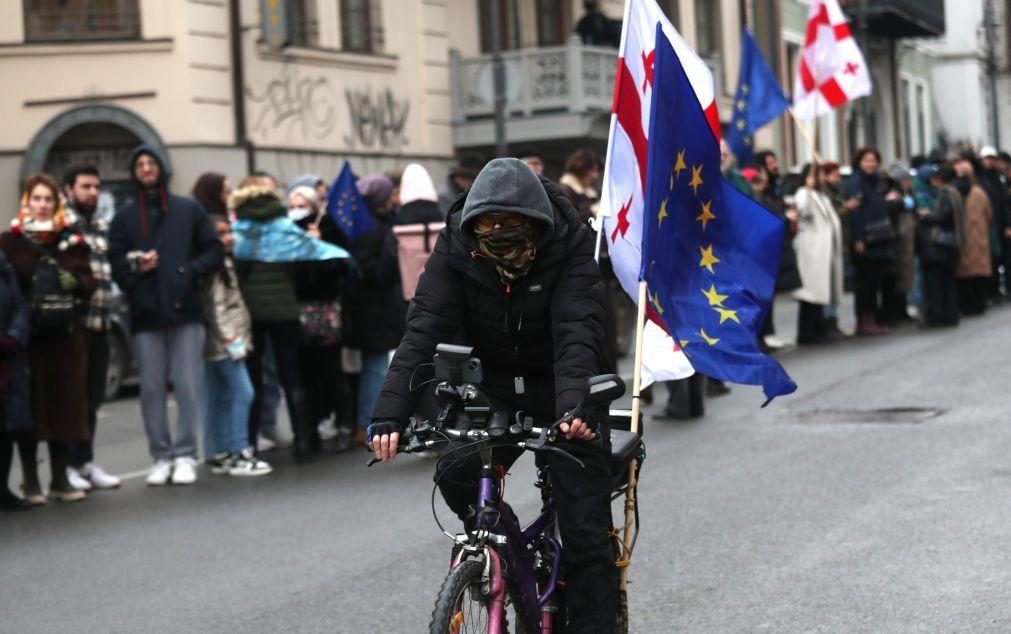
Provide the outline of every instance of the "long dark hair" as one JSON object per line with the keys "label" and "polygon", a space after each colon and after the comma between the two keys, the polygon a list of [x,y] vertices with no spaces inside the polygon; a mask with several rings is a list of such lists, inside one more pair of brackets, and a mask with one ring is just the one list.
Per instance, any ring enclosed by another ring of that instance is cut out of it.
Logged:
{"label": "long dark hair", "polygon": [[[223,262],[216,272],[219,278],[227,288],[232,288],[232,281],[228,273],[227,267]],[[230,224],[228,217],[223,214],[210,214],[209,218],[217,234],[217,223],[221,223]]]}
{"label": "long dark hair", "polygon": [[227,210],[221,199],[222,190],[226,177],[221,174],[213,172],[208,172],[199,176],[193,188],[192,193],[193,197],[200,203],[209,214],[215,215],[227,215]]}

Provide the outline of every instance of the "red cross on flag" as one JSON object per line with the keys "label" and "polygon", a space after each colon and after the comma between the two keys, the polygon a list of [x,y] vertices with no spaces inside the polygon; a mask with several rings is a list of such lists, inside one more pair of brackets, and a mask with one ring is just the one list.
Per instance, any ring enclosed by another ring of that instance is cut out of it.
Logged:
{"label": "red cross on flag", "polygon": [[846,102],[871,94],[872,83],[864,57],[856,43],[837,0],[812,0],[804,45],[802,49],[794,91],[794,115],[801,119],[811,119],[828,113]]}
{"label": "red cross on flag", "polygon": [[[715,98],[713,76],[707,65],[686,43],[654,0],[626,0],[613,102],[600,212],[603,233],[616,277],[634,302],[637,298],[642,254],[641,249],[644,212],[643,187],[646,177],[647,157],[656,27],[659,22],[688,75],[695,93],[716,136],[720,137],[720,125]],[[692,374],[693,370],[684,354],[672,339],[650,319],[646,328],[643,386],[653,382],[683,378]]]}

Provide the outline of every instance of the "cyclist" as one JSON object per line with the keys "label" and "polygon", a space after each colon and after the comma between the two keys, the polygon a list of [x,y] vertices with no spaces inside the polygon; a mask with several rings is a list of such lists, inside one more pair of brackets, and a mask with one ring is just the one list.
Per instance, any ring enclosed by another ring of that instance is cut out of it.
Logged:
{"label": "cyclist", "polygon": [[[495,403],[526,412],[539,421],[555,420],[578,405],[586,392],[586,379],[606,370],[604,288],[594,257],[594,236],[558,187],[515,158],[501,158],[487,164],[469,190],[456,199],[420,281],[408,315],[407,332],[396,351],[369,428],[370,447],[384,463],[395,457],[400,432],[422,395],[410,387],[416,369],[431,361],[438,343],[455,342],[473,346],[475,355],[482,360],[484,377],[481,389]],[[564,544],[568,632],[612,632],[618,601],[618,576],[608,531],[611,527],[609,445],[605,415],[593,415],[560,427],[566,438],[559,444],[584,462],[585,470],[564,457],[539,453],[538,465],[550,469],[559,528]],[[449,507],[466,523],[475,496],[479,465],[476,460],[451,468],[440,480],[440,489]],[[507,469],[521,452],[505,450],[496,455]]]}

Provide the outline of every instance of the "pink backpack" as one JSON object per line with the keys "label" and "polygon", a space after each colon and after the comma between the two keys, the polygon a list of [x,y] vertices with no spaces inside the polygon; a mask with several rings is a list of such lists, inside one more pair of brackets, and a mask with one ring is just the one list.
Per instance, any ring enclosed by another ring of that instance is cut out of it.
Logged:
{"label": "pink backpack", "polygon": [[414,297],[419,279],[440,232],[445,227],[445,223],[430,223],[395,226],[394,231],[398,241],[398,255],[403,293],[405,299],[410,300]]}

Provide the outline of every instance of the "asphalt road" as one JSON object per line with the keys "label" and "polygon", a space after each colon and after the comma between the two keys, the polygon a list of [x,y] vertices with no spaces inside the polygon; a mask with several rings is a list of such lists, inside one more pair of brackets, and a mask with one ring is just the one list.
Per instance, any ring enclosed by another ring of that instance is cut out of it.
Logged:
{"label": "asphalt road", "polygon": [[[1011,308],[1001,308],[950,331],[922,332],[909,328],[887,338],[854,340],[830,347],[795,349],[779,356],[801,390],[763,409],[758,388],[735,387],[730,395],[708,401],[706,419],[689,423],[647,421],[648,456],[640,487],[643,528],[631,571],[631,615],[633,632],[1011,632],[1011,504],[1011,398]],[[436,529],[427,506],[433,462],[408,456],[387,467],[365,470],[365,454],[325,455],[310,466],[295,467],[286,453],[269,456],[278,469],[267,478],[239,479],[202,474],[196,486],[148,490],[136,475],[120,491],[95,494],[83,503],[0,516],[0,632],[425,632],[437,589],[446,570],[450,544]],[[99,458],[115,472],[130,474],[149,466],[135,399],[125,399],[105,407],[99,433]],[[523,518],[537,509],[529,458],[514,470],[507,493]],[[794,332],[794,313],[781,302],[780,332]],[[932,407],[936,412],[869,411]]]}

